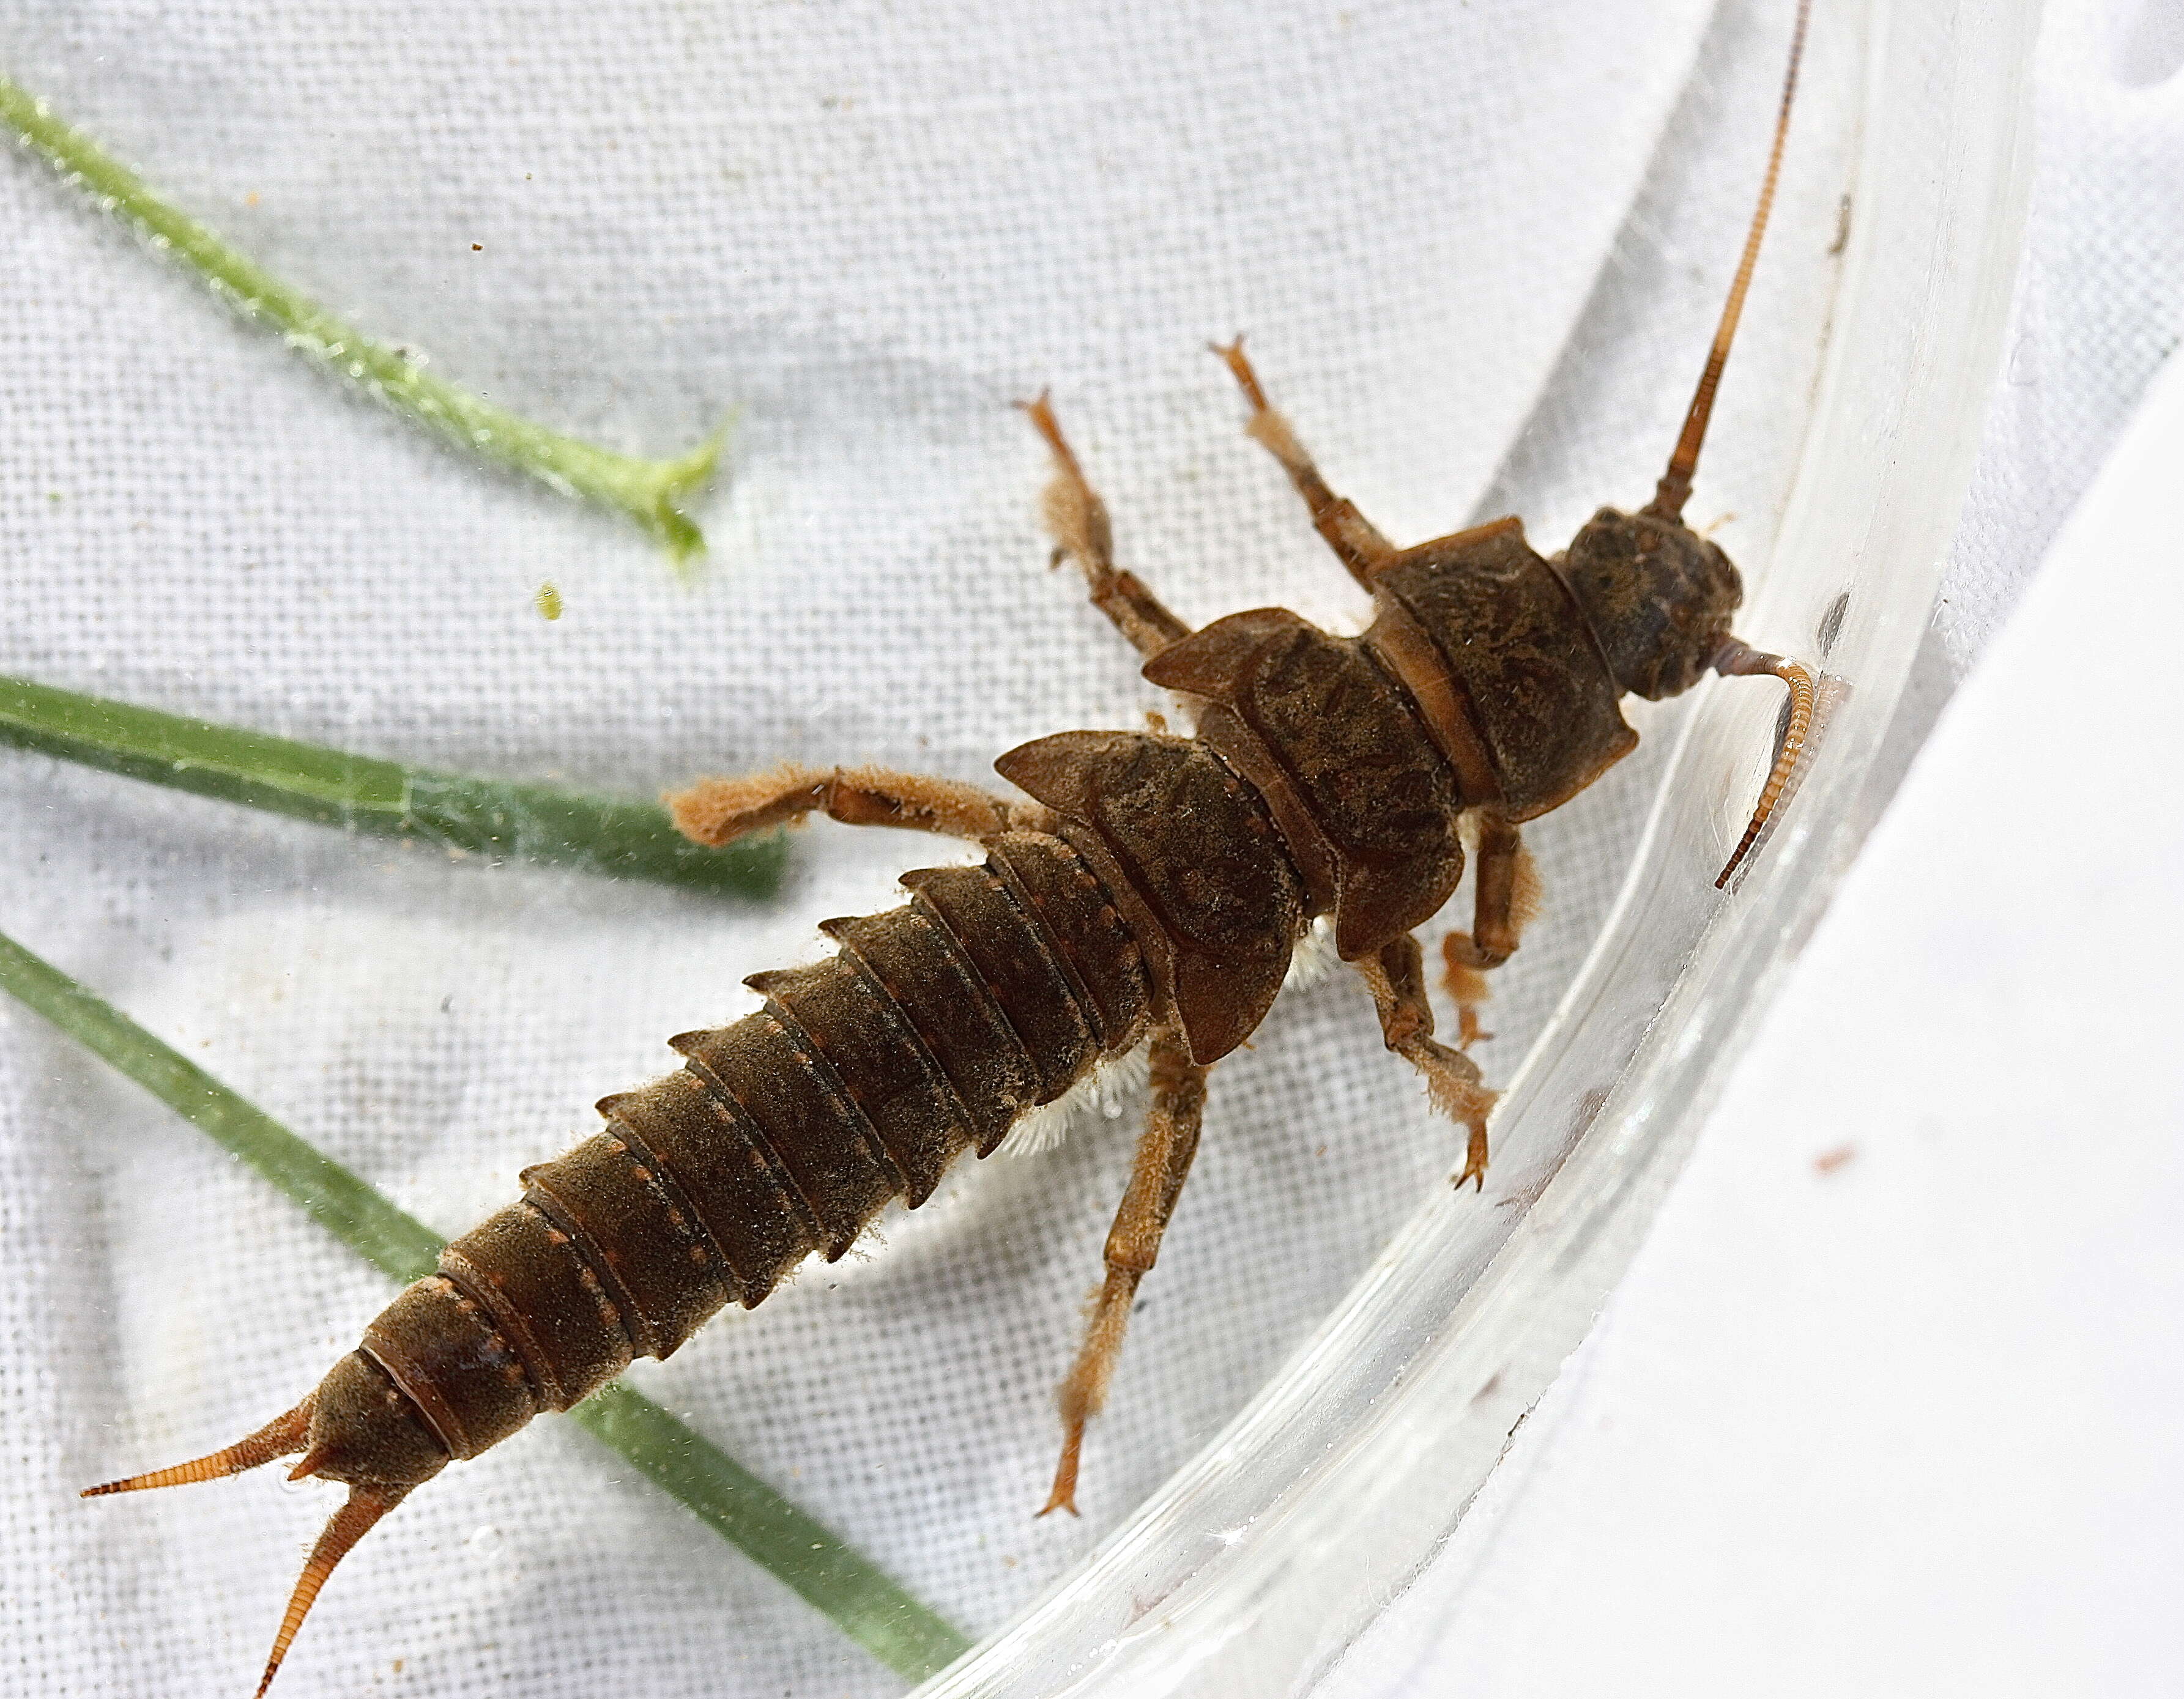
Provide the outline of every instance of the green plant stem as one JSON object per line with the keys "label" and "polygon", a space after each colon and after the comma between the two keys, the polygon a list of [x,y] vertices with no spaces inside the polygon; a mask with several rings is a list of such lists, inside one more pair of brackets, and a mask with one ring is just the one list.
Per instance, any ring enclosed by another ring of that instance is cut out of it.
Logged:
{"label": "green plant stem", "polygon": [[248,319],[272,326],[292,348],[411,418],[460,448],[535,478],[564,494],[587,500],[627,515],[665,547],[678,568],[704,555],[704,538],[683,508],[711,479],[725,442],[727,425],[679,459],[658,461],[620,454],[546,429],[432,375],[415,354],[368,338],[155,195],[140,178],[90,138],[53,114],[49,104],[0,76],[0,118],[103,209],[138,228],[156,248],[173,254],[203,277],[213,291]]}
{"label": "green plant stem", "polygon": [[[887,1667],[913,1681],[935,1673],[968,1647],[969,1640],[847,1543],[644,1396],[617,1382],[571,1413],[582,1426],[705,1520],[724,1538],[805,1598]],[[407,1282],[432,1272],[442,1238],[356,1176],[37,956],[0,933],[0,986],[189,1120],[232,1156],[256,1169],[346,1246],[394,1280]]]}
{"label": "green plant stem", "polygon": [[772,894],[785,859],[785,840],[777,834],[715,850],[684,838],[657,805],[593,797],[547,787],[421,769],[0,676],[0,741],[173,788],[373,835],[418,839],[454,850],[753,897]]}

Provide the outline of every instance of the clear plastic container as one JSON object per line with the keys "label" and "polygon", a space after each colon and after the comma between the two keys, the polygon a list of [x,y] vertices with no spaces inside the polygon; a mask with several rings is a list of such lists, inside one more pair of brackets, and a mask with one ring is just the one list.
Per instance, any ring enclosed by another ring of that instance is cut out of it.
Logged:
{"label": "clear plastic container", "polygon": [[[1743,691],[1710,686],[1682,723],[1627,880],[1582,969],[1503,1101],[1496,1124],[1498,1173],[1522,1169],[1517,1207],[1485,1214],[1446,1192],[1429,1198],[1331,1318],[1227,1430],[1011,1627],[918,1691],[922,1699],[1313,1692],[1446,1538],[1634,1252],[1752,1017],[1811,926],[1866,825],[1860,793],[1922,632],[1974,455],[2013,283],[2031,155],[2027,84],[2036,7],[1876,0],[1869,14],[1856,175],[1846,203],[1848,241],[1827,347],[1779,536],[1740,627],[1755,641],[1825,660],[1825,727],[1793,803],[1725,898],[1711,883],[1764,766],[1772,719]],[[1846,29],[1850,8],[1823,6],[1819,28]]]}

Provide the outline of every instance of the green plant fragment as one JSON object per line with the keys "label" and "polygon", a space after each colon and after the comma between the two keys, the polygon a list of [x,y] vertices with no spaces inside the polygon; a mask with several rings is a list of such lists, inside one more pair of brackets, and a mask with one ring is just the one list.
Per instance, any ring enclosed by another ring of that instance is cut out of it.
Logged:
{"label": "green plant fragment", "polygon": [[662,546],[679,571],[704,557],[703,533],[685,510],[715,475],[727,438],[727,425],[681,458],[660,460],[624,455],[547,429],[437,376],[410,350],[390,347],[367,337],[154,193],[142,179],[92,139],[54,115],[48,103],[0,76],[0,118],[88,197],[200,275],[215,295],[246,319],[276,330],[289,347],[468,453],[531,476],[562,493],[623,514]]}
{"label": "green plant fragment", "polygon": [[657,804],[601,797],[550,787],[423,769],[0,676],[0,741],[153,783],[362,833],[427,841],[452,851],[666,883],[710,892],[764,897],[777,889],[786,856],[786,840],[778,834],[714,849],[684,838]]}

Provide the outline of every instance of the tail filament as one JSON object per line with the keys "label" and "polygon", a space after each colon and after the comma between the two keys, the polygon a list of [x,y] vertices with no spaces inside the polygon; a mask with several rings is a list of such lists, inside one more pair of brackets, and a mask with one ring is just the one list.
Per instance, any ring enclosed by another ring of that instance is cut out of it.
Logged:
{"label": "tail filament", "polygon": [[349,1497],[324,1527],[293,1589],[254,1698],[263,1699],[303,1622],[334,1568],[373,1525],[401,1500],[407,1490],[378,1493],[352,1486]]}
{"label": "tail filament", "polygon": [[237,1444],[186,1463],[83,1489],[80,1496],[86,1497],[172,1486],[227,1477],[305,1449],[313,1400],[307,1400]]}

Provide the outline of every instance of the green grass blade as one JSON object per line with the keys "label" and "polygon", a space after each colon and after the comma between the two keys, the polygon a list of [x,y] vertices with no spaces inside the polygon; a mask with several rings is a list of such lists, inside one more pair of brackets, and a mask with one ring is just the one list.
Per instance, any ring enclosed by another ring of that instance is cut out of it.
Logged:
{"label": "green grass blade", "polygon": [[[886,1666],[913,1681],[931,1675],[969,1647],[969,1640],[836,1535],[644,1396],[617,1383],[571,1413],[584,1428],[830,1618],[850,1637]],[[353,1251],[397,1280],[406,1282],[432,1272],[443,1239],[351,1173],[40,958],[0,933],[0,986],[198,1126],[230,1154],[255,1169]]]}
{"label": "green grass blade", "polygon": [[0,933],[0,986],[196,1125],[224,1149],[259,1172],[352,1250],[391,1277],[406,1283],[432,1271],[443,1239],[293,1133],[24,947]]}
{"label": "green grass blade", "polygon": [[618,1382],[570,1413],[588,1431],[621,1453],[827,1616],[883,1664],[909,1679],[922,1680],[944,1668],[970,1647],[971,1641],[862,1557],[652,1402]]}
{"label": "green grass blade", "polygon": [[623,455],[558,433],[507,411],[431,373],[411,353],[370,340],[153,193],[140,178],[90,138],[53,114],[48,103],[0,76],[0,118],[91,199],[198,274],[213,291],[246,319],[270,326],[292,348],[467,453],[530,475],[557,491],[622,514],[661,544],[678,568],[704,556],[705,539],[685,509],[712,479],[726,439],[727,425],[678,459],[661,461]]}
{"label": "green grass blade", "polygon": [[751,897],[770,896],[777,885],[787,851],[779,834],[714,850],[684,839],[660,806],[417,768],[0,676],[0,741],[170,787],[372,835],[417,838],[464,852]]}

